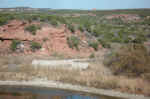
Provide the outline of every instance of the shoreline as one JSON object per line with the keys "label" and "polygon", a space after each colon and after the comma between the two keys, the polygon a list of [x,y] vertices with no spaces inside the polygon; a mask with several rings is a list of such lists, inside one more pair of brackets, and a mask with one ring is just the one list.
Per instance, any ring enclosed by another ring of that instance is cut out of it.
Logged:
{"label": "shoreline", "polygon": [[54,88],[58,89],[75,91],[83,92],[93,94],[108,96],[112,97],[129,99],[150,99],[150,97],[146,97],[142,95],[131,94],[118,92],[113,90],[108,90],[100,89],[89,87],[82,86],[69,84],[68,83],[64,83],[53,81],[36,81],[32,80],[34,81],[0,81],[0,86],[6,85],[11,86],[19,86],[38,87]]}

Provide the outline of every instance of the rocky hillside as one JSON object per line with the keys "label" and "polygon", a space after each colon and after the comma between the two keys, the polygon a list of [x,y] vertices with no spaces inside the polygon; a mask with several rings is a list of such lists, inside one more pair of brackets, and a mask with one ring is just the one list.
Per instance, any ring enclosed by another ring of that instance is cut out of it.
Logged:
{"label": "rocky hillside", "polygon": [[[64,25],[62,25],[58,27],[57,28],[45,23],[43,24],[42,24],[39,22],[34,21],[30,23],[28,21],[12,20],[7,24],[0,27],[0,53],[1,55],[14,54],[34,54],[49,55],[58,54],[73,55],[88,56],[94,51],[93,48],[89,47],[88,46],[87,40],[85,35],[79,31],[75,31],[73,34],[70,30],[69,32],[68,28]],[[78,45],[79,48],[78,49],[69,47],[68,42],[68,38],[70,37],[78,37],[79,41],[80,41]],[[33,27],[41,27],[34,31]]]}
{"label": "rocky hillside", "polygon": [[109,11],[99,11],[95,10],[89,11],[82,11],[62,10],[50,10],[47,12],[40,11],[38,12],[25,12],[27,11],[19,12],[7,12],[1,11],[0,16],[0,55],[16,54],[14,55],[24,54],[49,55],[54,55],[59,54],[73,56],[80,56],[84,57],[91,56],[93,57],[95,52],[99,50],[102,47],[108,49],[116,46],[112,45],[115,43],[121,45],[133,43],[141,44],[149,44],[150,36],[150,13],[147,12],[150,10],[144,10],[131,10]]}

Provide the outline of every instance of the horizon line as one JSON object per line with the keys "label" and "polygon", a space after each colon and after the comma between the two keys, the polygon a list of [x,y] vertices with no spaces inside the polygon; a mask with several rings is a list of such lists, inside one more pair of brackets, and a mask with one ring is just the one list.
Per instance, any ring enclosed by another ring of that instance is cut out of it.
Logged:
{"label": "horizon line", "polygon": [[18,8],[25,8],[38,9],[46,9],[59,10],[96,10],[94,11],[99,10],[132,10],[145,9],[150,9],[150,8],[116,8],[112,9],[114,8],[110,9],[101,9],[93,8],[89,9],[77,8],[72,8],[74,9],[70,8],[48,8],[38,7],[40,8],[36,7],[22,6],[18,6],[14,7],[0,7],[0,9],[5,9]]}

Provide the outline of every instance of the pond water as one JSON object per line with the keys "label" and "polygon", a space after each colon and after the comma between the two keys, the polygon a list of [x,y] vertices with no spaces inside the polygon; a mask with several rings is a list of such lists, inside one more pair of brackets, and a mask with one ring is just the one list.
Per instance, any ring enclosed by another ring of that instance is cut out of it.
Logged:
{"label": "pond water", "polygon": [[68,91],[55,89],[42,88],[26,87],[12,86],[14,87],[10,86],[0,86],[0,99],[120,99],[118,98],[117,98],[102,96],[95,95],[79,92]]}

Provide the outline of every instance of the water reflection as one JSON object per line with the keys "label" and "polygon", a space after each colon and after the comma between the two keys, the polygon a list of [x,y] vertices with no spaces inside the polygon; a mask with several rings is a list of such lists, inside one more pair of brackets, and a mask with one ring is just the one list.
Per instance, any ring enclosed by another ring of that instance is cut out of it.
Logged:
{"label": "water reflection", "polygon": [[74,92],[70,91],[66,91],[53,89],[47,89],[31,88],[23,87],[25,88],[17,87],[6,87],[2,86],[4,87],[0,87],[0,99],[117,99],[115,98],[109,98],[111,97],[107,98],[109,97],[99,96],[93,95]]}
{"label": "water reflection", "polygon": [[98,99],[98,97],[94,96],[87,96],[75,95],[71,95],[73,96],[68,96],[65,98],[63,99]]}
{"label": "water reflection", "polygon": [[0,99],[101,99],[96,96],[86,96],[77,94],[71,95],[65,96],[67,95],[55,95],[41,94],[28,94],[30,93],[26,94],[25,93],[23,94],[24,93],[20,94],[16,93],[18,94],[14,93],[6,93],[2,92],[4,93],[1,92],[0,97]]}

